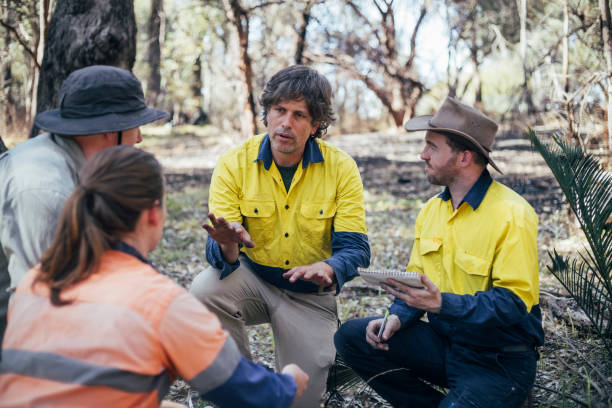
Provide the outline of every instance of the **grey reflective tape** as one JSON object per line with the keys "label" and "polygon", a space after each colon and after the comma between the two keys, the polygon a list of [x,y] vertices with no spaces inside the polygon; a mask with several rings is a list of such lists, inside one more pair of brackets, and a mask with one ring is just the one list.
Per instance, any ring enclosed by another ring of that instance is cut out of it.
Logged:
{"label": "grey reflective tape", "polygon": [[129,393],[147,393],[157,390],[162,397],[168,390],[171,381],[165,369],[158,375],[149,375],[136,373],[114,367],[93,364],[52,353],[40,352],[12,349],[3,349],[2,354],[2,359],[0,363],[0,374],[14,374],[50,380],[60,382],[91,386],[106,386]]}
{"label": "grey reflective tape", "polygon": [[193,379],[186,381],[195,389],[202,394],[212,390],[223,384],[231,377],[240,361],[241,355],[236,344],[232,338],[228,337],[224,345],[212,363],[205,369],[199,372]]}

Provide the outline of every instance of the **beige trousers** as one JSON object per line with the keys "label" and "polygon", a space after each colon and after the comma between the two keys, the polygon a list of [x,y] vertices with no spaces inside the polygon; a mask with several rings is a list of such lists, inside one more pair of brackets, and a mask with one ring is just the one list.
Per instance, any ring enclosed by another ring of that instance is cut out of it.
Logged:
{"label": "beige trousers", "polygon": [[307,408],[320,407],[329,368],[333,363],[335,355],[333,336],[337,328],[337,307],[333,292],[311,293],[298,293],[278,288],[265,282],[256,275],[245,261],[241,259],[241,266],[226,278],[219,280],[219,270],[211,267],[200,273],[193,281],[190,292],[219,317],[223,326],[233,337],[242,353],[250,359],[251,355],[245,326],[270,322],[274,337],[276,367],[277,371],[287,364],[296,362],[309,376],[308,388],[300,398],[293,403],[292,407]]}

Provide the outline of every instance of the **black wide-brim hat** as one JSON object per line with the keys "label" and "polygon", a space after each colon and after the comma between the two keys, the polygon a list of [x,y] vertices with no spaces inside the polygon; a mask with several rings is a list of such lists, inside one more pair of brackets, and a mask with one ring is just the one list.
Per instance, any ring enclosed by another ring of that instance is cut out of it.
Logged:
{"label": "black wide-brim hat", "polygon": [[41,129],[64,136],[81,136],[123,131],[141,126],[169,116],[167,112],[147,107],[140,82],[131,72],[117,67],[98,65],[83,68],[72,72],[64,82],[60,91],[59,108],[40,113],[35,118],[35,124]]}

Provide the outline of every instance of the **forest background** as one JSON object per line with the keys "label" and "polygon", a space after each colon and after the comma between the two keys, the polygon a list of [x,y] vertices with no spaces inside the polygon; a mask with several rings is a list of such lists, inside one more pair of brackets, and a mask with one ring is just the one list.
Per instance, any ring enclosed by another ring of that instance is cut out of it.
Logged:
{"label": "forest background", "polygon": [[[31,126],[36,113],[56,107],[60,84],[72,70],[100,62],[130,69],[142,80],[148,103],[172,113],[170,122],[144,128],[144,148],[155,153],[167,169],[169,184],[169,223],[162,248],[154,255],[162,271],[184,286],[206,265],[202,257],[205,234],[198,228],[206,215],[207,185],[218,154],[254,133],[265,131],[257,98],[269,77],[284,66],[299,63],[313,66],[329,78],[335,93],[334,106],[338,119],[330,129],[329,139],[356,157],[366,188],[366,205],[375,267],[403,267],[409,254],[411,229],[418,207],[436,191],[428,187],[418,166],[418,146],[399,129],[404,121],[416,115],[433,113],[447,94],[474,105],[503,124],[495,151],[499,150],[505,182],[526,196],[540,216],[540,252],[545,320],[548,312],[547,339],[535,391],[539,406],[612,406],[612,364],[590,329],[588,319],[546,269],[547,249],[558,248],[563,253],[577,253],[584,245],[583,237],[550,172],[536,154],[531,153],[524,131],[530,126],[545,140],[555,133],[592,154],[609,170],[611,165],[610,108],[612,101],[612,23],[609,0],[133,0],[0,0],[0,138],[9,148],[38,132]],[[380,312],[388,299],[359,280],[340,297],[343,319]],[[269,333],[255,330],[252,334],[261,361],[271,359]],[[351,404],[385,404],[367,391],[363,397],[350,397]],[[188,390],[180,385],[171,398],[185,401]]]}

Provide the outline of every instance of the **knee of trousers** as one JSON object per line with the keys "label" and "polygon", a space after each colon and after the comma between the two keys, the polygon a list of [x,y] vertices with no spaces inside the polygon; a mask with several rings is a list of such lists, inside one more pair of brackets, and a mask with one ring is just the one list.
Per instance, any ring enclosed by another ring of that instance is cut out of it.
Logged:
{"label": "knee of trousers", "polygon": [[370,319],[353,319],[341,325],[341,326],[334,335],[334,343],[337,351],[342,357],[346,358],[350,354],[351,350],[360,349],[367,346],[369,347],[365,341],[366,328]]}
{"label": "knee of trousers", "polygon": [[207,269],[199,273],[194,279],[188,291],[204,304],[208,304],[218,295],[222,292],[223,281],[219,280],[219,270],[209,266]]}

